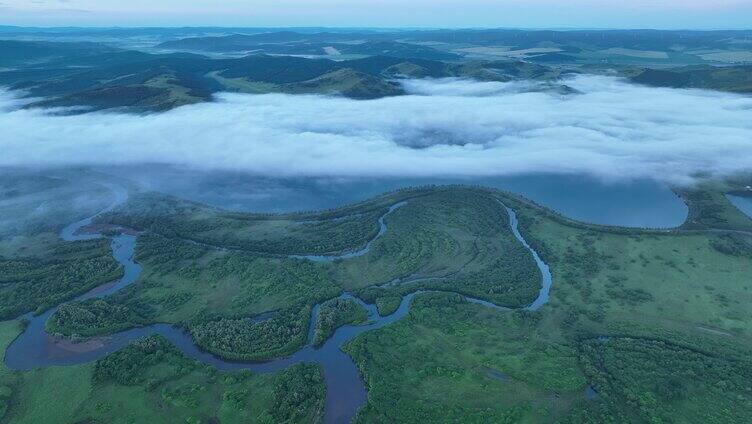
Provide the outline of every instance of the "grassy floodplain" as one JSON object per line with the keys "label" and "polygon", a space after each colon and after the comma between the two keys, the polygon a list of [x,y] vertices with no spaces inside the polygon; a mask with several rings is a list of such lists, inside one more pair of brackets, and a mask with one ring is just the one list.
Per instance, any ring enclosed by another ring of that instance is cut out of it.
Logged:
{"label": "grassy floodplain", "polygon": [[[0,365],[0,417],[7,423],[64,423],[87,422],[130,423],[220,422],[231,423],[251,422],[262,423],[314,422],[322,412],[324,396],[323,378],[315,366],[299,365],[273,375],[253,375],[249,372],[219,373],[214,369],[183,357],[172,345],[160,336],[152,336],[137,341],[125,348],[93,363],[66,367],[54,367],[24,372],[11,371]],[[16,322],[7,321],[0,324],[0,345],[4,350],[20,330]]]}
{"label": "grassy floodplain", "polygon": [[0,176],[0,209],[2,213],[0,220],[0,319],[10,319],[31,311],[39,312],[80,295],[90,289],[118,278],[123,272],[112,256],[109,240],[102,239],[70,243],[59,240],[58,232],[70,223],[92,215],[112,202],[112,195],[109,190],[85,175],[77,175],[65,178],[9,171]]}
{"label": "grassy floodplain", "polygon": [[[536,297],[541,276],[528,251],[513,237],[503,203],[516,211],[523,236],[550,266],[554,282],[549,303],[537,312],[495,310],[465,301],[453,293],[427,293],[416,297],[409,316],[387,327],[361,335],[344,348],[355,359],[369,391],[368,402],[358,415],[359,422],[740,422],[752,416],[751,378],[752,322],[748,306],[752,300],[752,239],[746,232],[751,220],[733,207],[722,194],[733,185],[706,184],[682,195],[690,207],[689,222],[677,230],[645,230],[597,226],[571,221],[518,196],[482,188],[452,186],[405,189],[357,204],[319,213],[268,215],[232,213],[156,194],[139,195],[98,221],[138,230],[136,260],[145,268],[139,281],[110,298],[65,304],[47,322],[48,331],[67,337],[89,337],[155,322],[175,323],[189,330],[200,347],[230,359],[258,360],[290,353],[305,344],[311,308],[348,290],[377,305],[382,315],[395,310],[403,294],[422,288],[465,294],[512,308],[525,307]],[[184,358],[160,337],[150,337],[93,364],[25,372],[3,371],[2,397],[9,418],[22,422],[43,417],[29,405],[42,401],[54,385],[42,387],[34,381],[76,382],[72,403],[61,410],[61,423],[87,418],[125,416],[130,409],[159,417],[167,403],[166,417],[201,411],[198,421],[309,422],[320,413],[323,386],[315,368],[297,368],[272,376],[222,375]],[[344,305],[332,309],[321,305],[320,340],[341,324],[361,321],[363,311]],[[129,360],[146,361],[157,381],[124,379],[115,363],[130,364]],[[285,255],[336,254],[356,251],[372,240],[369,251],[353,258],[314,262]],[[251,398],[253,405],[238,412],[226,402]],[[5,323],[6,344],[18,333],[17,324]],[[292,405],[286,417],[272,415],[279,404]],[[389,229],[377,238],[380,217]],[[386,215],[387,208],[399,202],[408,203]],[[280,395],[289,391],[299,393],[291,398]]]}
{"label": "grassy floodplain", "polygon": [[[111,298],[64,305],[48,322],[48,331],[68,336],[92,336],[152,322],[176,323],[188,329],[200,346],[227,359],[262,360],[293,352],[305,343],[311,308],[315,304],[335,297],[344,290],[353,290],[368,299],[368,286],[410,276],[419,281],[370,293],[378,304],[398,303],[402,290],[420,287],[456,291],[509,306],[528,305],[537,295],[539,274],[531,257],[512,235],[505,209],[486,192],[465,188],[431,188],[420,190],[403,190],[349,207],[317,214],[263,215],[229,213],[166,197],[160,207],[155,197],[140,197],[100,220],[141,230],[135,259],[145,267],[140,281]],[[342,240],[336,253],[355,251],[373,239],[370,251],[358,257],[328,262],[314,262],[282,255],[287,247],[289,254],[319,254],[331,251],[332,247],[319,248],[313,239]],[[252,232],[254,228],[269,230],[251,242],[241,249],[237,233]],[[389,229],[377,239],[378,221],[382,216]],[[387,207],[405,200],[407,204],[386,216]],[[324,234],[343,232],[348,235],[322,239]],[[272,313],[267,319],[255,320],[258,315]],[[259,246],[269,246],[272,252],[261,252]],[[227,233],[223,223],[237,231]]]}
{"label": "grassy floodplain", "polygon": [[[712,192],[704,195],[715,200],[712,205],[715,217],[732,217],[692,231],[647,231],[583,225],[544,210],[523,199],[505,201],[517,211],[525,237],[551,267],[554,282],[550,303],[537,312],[501,312],[487,309],[444,294],[428,295],[417,301],[408,318],[381,330],[364,335],[346,347],[359,365],[369,388],[369,402],[359,415],[360,422],[445,420],[452,422],[742,422],[752,417],[749,351],[752,347],[752,318],[747,306],[752,300],[752,237],[746,234],[717,232],[712,227],[743,231],[748,224],[722,196]],[[691,210],[690,216],[707,215],[704,211]]]}

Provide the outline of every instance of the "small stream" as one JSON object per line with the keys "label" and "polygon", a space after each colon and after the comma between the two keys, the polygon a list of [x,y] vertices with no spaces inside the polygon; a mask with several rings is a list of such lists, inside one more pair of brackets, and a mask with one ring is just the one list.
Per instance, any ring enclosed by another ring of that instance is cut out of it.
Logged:
{"label": "small stream", "polygon": [[[412,299],[425,290],[417,290],[404,296],[397,310],[390,315],[380,316],[375,305],[368,304],[348,293],[343,293],[340,298],[355,300],[368,312],[368,323],[361,325],[348,325],[338,328],[330,338],[319,347],[312,347],[313,335],[319,304],[312,309],[307,345],[289,356],[259,363],[245,363],[224,360],[201,350],[195,345],[190,335],[181,329],[168,324],[155,324],[128,330],[80,343],[74,343],[54,338],[45,332],[45,322],[58,308],[53,308],[38,316],[29,313],[23,316],[28,322],[28,326],[8,348],[5,354],[5,363],[9,368],[23,370],[53,366],[75,365],[94,361],[122,348],[135,340],[155,333],[163,336],[171,342],[186,356],[225,371],[248,369],[256,373],[276,372],[298,362],[315,363],[322,368],[326,386],[326,396],[323,423],[349,423],[367,399],[367,392],[356,365],[351,358],[340,349],[342,345],[363,333],[381,328],[401,319],[408,314]],[[75,299],[77,301],[108,296],[135,282],[140,275],[141,267],[134,260],[135,236],[123,234],[111,238],[113,256],[124,268],[124,276],[118,280],[98,287]],[[551,275],[547,266],[519,233],[516,214],[504,205],[509,216],[510,226],[515,236],[531,253],[543,276],[539,296],[526,308],[534,311],[547,302],[551,285]],[[121,187],[109,186],[115,194],[115,202],[108,208],[91,217],[72,224],[61,231],[61,239],[68,241],[85,240],[104,236],[100,234],[76,235],[78,231],[91,223],[93,218],[112,209],[126,200],[127,192]],[[392,206],[379,220],[380,229],[376,237],[360,250],[337,256],[296,256],[317,261],[322,261],[359,256],[367,252],[372,242],[386,231],[385,216],[406,203],[402,202]],[[500,310],[508,309],[483,300],[465,297],[467,301]]]}
{"label": "small stream", "polygon": [[331,262],[336,260],[352,258],[362,256],[368,253],[373,242],[384,234],[387,228],[384,221],[387,216],[397,209],[407,204],[407,201],[401,201],[389,207],[388,211],[378,218],[379,229],[376,235],[361,248],[355,251],[347,252],[342,254],[326,255],[288,255],[293,258],[305,259],[317,262]]}

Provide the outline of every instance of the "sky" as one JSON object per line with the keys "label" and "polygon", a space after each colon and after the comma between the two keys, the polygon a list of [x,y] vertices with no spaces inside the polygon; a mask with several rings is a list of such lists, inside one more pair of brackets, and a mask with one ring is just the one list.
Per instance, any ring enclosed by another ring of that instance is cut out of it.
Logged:
{"label": "sky", "polygon": [[566,81],[578,93],[565,95],[541,90],[538,82],[482,82],[458,79],[410,80],[403,82],[409,95],[364,101],[324,96],[273,94],[220,94],[215,102],[184,106],[167,112],[144,115],[104,112],[64,115],[47,110],[19,108],[21,100],[16,92],[0,92],[0,152],[0,166],[129,165],[147,163],[162,163],[204,169],[236,170],[270,176],[415,177],[452,176],[510,176],[536,173],[585,174],[606,181],[626,181],[647,178],[672,183],[689,183],[700,173],[723,176],[752,169],[752,97],[720,92],[636,86],[615,78],[583,75]]}
{"label": "sky", "polygon": [[443,27],[594,28],[721,29],[748,29],[752,27],[752,0],[625,0],[616,2],[609,0],[319,0],[82,0],[0,0],[0,25],[43,26],[319,26],[346,27]]}

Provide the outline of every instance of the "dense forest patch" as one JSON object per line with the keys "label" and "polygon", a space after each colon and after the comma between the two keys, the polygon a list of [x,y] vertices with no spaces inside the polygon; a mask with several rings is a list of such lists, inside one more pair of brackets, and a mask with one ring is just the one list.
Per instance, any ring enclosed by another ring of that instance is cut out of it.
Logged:
{"label": "dense forest patch", "polygon": [[[298,365],[276,374],[255,375],[246,371],[225,373],[186,358],[164,338],[156,335],[137,340],[128,346],[93,363],[66,367],[55,367],[25,372],[10,371],[0,364],[0,419],[9,423],[44,422],[54,424],[66,424],[82,422],[146,422],[167,424],[177,422],[270,423],[313,423],[322,415],[325,390],[321,373],[315,365]],[[5,322],[0,327],[0,343],[4,349],[20,330],[16,322]]]}
{"label": "dense forest patch", "polygon": [[367,318],[367,313],[358,303],[351,299],[343,299],[337,298],[322,303],[315,318],[316,320],[313,344],[317,346],[329,339],[339,327],[349,324],[360,324],[366,322]]}
{"label": "dense forest patch", "polygon": [[107,282],[115,280],[122,275],[122,269],[112,257],[109,239],[96,240],[57,244],[48,255],[40,257],[0,258],[0,318],[10,318],[29,311],[40,312]]}

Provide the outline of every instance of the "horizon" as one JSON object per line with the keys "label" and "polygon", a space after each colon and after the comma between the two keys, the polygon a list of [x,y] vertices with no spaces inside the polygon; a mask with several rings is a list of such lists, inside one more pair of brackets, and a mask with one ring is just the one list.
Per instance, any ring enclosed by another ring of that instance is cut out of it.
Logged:
{"label": "horizon", "polygon": [[465,0],[219,0],[0,0],[0,311],[0,423],[74,424],[83,422],[344,424],[685,422],[689,424],[752,422],[752,94],[752,0]]}
{"label": "horizon", "polygon": [[28,30],[29,29],[45,30],[66,29],[74,30],[78,29],[89,30],[97,29],[101,30],[114,29],[214,29],[290,30],[330,30],[379,31],[483,31],[491,30],[512,31],[555,31],[559,32],[572,31],[641,31],[674,32],[680,31],[691,32],[752,31],[752,24],[748,27],[734,27],[724,28],[720,27],[696,28],[683,27],[669,28],[645,27],[589,27],[585,26],[557,27],[533,26],[529,27],[521,26],[459,26],[455,27],[441,26],[366,26],[330,25],[320,26],[276,25],[272,26],[260,25],[119,25],[115,24],[111,25],[10,25],[0,24],[0,28],[5,29],[15,28]]}
{"label": "horizon", "polygon": [[187,4],[174,0],[151,2],[137,0],[124,4],[107,1],[79,0],[39,0],[32,2],[17,0],[2,0],[0,4],[0,24],[27,27],[297,27],[304,26],[342,28],[421,28],[444,29],[467,28],[571,29],[590,28],[606,29],[715,30],[750,28],[748,16],[752,15],[752,2],[745,0],[727,0],[720,2],[700,0],[685,1],[665,0],[654,2],[635,0],[617,5],[591,0],[577,0],[564,3],[556,0],[547,0],[490,2],[486,0],[476,0],[460,3],[451,1],[431,2],[418,1],[405,5],[393,0],[386,0],[378,3],[366,1],[344,3],[334,0],[311,3],[298,0],[287,0],[271,3],[261,1],[235,0],[217,4],[201,0]]}

